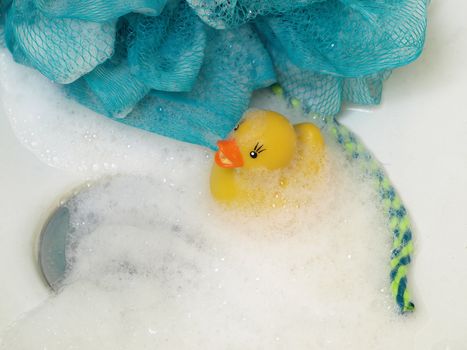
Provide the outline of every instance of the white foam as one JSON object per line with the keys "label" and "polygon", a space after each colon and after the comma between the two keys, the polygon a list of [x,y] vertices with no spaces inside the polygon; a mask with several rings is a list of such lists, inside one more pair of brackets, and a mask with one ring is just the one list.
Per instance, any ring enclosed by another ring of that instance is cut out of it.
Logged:
{"label": "white foam", "polygon": [[[208,154],[203,148],[172,141],[163,137],[126,126],[97,114],[77,103],[66,98],[57,85],[49,81],[35,70],[13,63],[10,53],[0,48],[0,94],[4,109],[19,140],[40,159],[51,166],[84,173],[91,177],[112,173],[127,172],[152,173],[156,174],[168,168],[172,168],[171,164],[184,161],[186,157],[180,153],[192,152]],[[191,167],[188,160],[184,166]]]}
{"label": "white foam", "polygon": [[[68,255],[73,267],[63,291],[20,319],[0,335],[2,350],[29,349],[220,349],[411,349],[417,319],[397,316],[388,288],[390,232],[386,227],[371,188],[328,139],[328,168],[319,190],[314,189],[314,200],[298,209],[268,210],[261,214],[224,210],[211,200],[208,183],[211,158],[209,151],[129,128],[107,120],[68,100],[51,84],[30,70],[12,64],[7,54],[2,53],[0,59],[0,77],[3,100],[17,135],[40,159],[54,166],[83,172],[91,177],[117,173],[136,174],[112,177],[85,190],[70,202],[73,224],[76,229],[75,240]],[[262,98],[260,103],[287,114],[292,112],[278,99]]]}

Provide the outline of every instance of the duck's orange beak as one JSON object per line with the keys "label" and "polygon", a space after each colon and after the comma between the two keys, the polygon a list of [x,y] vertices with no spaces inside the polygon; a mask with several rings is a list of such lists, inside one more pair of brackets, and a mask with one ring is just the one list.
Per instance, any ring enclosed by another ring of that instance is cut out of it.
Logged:
{"label": "duck's orange beak", "polygon": [[243,166],[243,159],[239,148],[236,143],[234,139],[228,140],[222,140],[217,142],[219,150],[215,153],[215,161],[217,165],[223,168],[235,168]]}

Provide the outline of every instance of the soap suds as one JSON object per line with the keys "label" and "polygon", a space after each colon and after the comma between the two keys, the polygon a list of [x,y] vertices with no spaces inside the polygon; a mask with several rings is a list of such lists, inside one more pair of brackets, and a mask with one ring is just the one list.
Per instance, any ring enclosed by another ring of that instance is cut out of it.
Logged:
{"label": "soap suds", "polygon": [[[14,65],[6,52],[0,55],[0,80],[3,102],[18,138],[41,159],[52,166],[82,172],[91,178],[113,175],[101,180],[94,180],[69,202],[75,232],[67,253],[72,268],[61,292],[19,319],[15,324],[0,333],[0,350],[140,349],[411,349],[416,326],[412,319],[397,315],[389,290],[389,258],[391,234],[381,213],[372,187],[331,141],[327,140],[327,169],[318,189],[296,189],[304,196],[313,196],[313,200],[298,208],[270,209],[262,213],[222,209],[210,198],[209,181],[212,152],[196,146],[181,143],[124,126],[97,115],[65,98],[57,87],[27,68]],[[288,115],[298,113],[288,109],[279,99],[260,97],[259,103]]]}
{"label": "soap suds", "polygon": [[[83,173],[90,177],[97,177],[103,174],[126,172],[150,173],[161,175],[158,169],[170,168],[174,162],[186,162],[186,166],[190,166],[191,153],[209,154],[204,148],[181,143],[164,137],[126,126],[97,114],[74,101],[66,98],[64,93],[60,88],[33,69],[13,63],[9,52],[5,49],[0,49],[0,100],[18,139],[41,160],[50,166]],[[189,157],[179,154],[184,152],[190,153]]]}

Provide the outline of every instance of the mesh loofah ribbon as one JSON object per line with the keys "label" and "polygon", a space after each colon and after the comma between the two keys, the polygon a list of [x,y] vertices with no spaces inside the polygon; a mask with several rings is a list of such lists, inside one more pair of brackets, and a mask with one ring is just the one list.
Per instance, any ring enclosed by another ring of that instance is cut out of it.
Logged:
{"label": "mesh loofah ribbon", "polygon": [[391,268],[390,276],[391,293],[401,313],[414,312],[415,306],[411,299],[408,287],[408,281],[407,276],[413,250],[412,231],[410,218],[403,203],[382,167],[356,136],[343,125],[338,122],[335,118],[327,118],[326,130],[343,148],[346,154],[355,161],[357,161],[366,174],[372,179],[380,197],[383,206],[384,212],[388,219],[388,224],[392,234],[392,245],[390,266]]}
{"label": "mesh loofah ribbon", "polygon": [[0,0],[0,44],[5,43],[17,62],[31,66],[55,82],[63,84],[70,95],[89,108],[124,123],[185,141],[215,147],[214,139],[224,138],[246,109],[253,90],[279,82],[287,95],[299,98],[305,110],[325,115],[337,115],[343,103],[374,104],[380,101],[383,82],[394,68],[404,65],[417,58],[422,49],[426,22],[426,0],[299,0],[295,1],[273,0]]}

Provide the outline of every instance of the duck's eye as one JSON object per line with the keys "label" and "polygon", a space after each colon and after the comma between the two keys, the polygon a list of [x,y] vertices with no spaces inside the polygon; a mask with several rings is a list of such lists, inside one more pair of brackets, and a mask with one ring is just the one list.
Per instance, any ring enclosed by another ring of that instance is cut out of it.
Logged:
{"label": "duck's eye", "polygon": [[253,150],[253,151],[250,152],[250,157],[254,159],[257,158],[260,153],[265,151],[266,149],[263,148],[263,145],[260,145],[259,142],[257,142]]}

